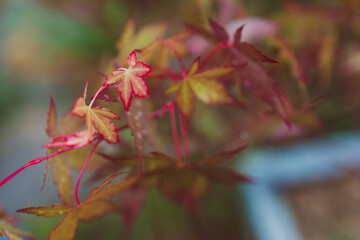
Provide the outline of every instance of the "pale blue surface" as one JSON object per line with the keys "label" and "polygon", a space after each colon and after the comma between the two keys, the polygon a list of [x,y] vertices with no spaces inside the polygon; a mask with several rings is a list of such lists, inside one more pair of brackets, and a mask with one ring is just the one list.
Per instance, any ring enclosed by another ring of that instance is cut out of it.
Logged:
{"label": "pale blue surface", "polygon": [[250,151],[243,160],[239,170],[253,177],[254,184],[240,187],[243,194],[250,223],[251,223],[256,240],[299,240],[303,239],[300,234],[297,227],[296,220],[293,216],[285,200],[278,189],[285,187],[289,187],[303,183],[312,182],[334,177],[341,174],[345,168],[354,167],[360,167],[360,133],[353,134],[334,134],[322,139],[313,141],[284,148],[256,150]]}

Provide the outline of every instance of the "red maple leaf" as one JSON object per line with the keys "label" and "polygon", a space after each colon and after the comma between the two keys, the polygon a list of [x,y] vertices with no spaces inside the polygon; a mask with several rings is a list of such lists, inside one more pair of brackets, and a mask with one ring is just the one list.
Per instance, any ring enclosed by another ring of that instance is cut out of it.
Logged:
{"label": "red maple leaf", "polygon": [[119,68],[108,76],[104,84],[104,86],[112,85],[118,83],[117,91],[120,93],[120,97],[123,102],[124,107],[127,112],[130,106],[132,97],[133,95],[140,98],[144,98],[149,95],[148,86],[145,82],[142,77],[148,75],[151,71],[151,67],[137,60],[135,51],[132,51],[127,58],[127,62],[129,66],[128,68]]}

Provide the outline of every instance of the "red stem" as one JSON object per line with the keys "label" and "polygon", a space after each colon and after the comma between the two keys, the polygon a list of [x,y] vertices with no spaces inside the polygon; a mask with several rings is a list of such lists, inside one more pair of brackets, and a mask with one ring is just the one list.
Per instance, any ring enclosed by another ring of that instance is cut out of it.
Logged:
{"label": "red stem", "polygon": [[229,45],[230,44],[226,41],[224,42],[222,42],[215,46],[210,53],[206,56],[202,62],[199,67],[199,69],[203,68],[206,64],[212,57],[214,54],[222,48],[224,47],[228,47]]}
{"label": "red stem", "polygon": [[87,159],[84,164],[82,169],[79,175],[76,183],[75,192],[75,197],[78,205],[80,205],[81,204],[79,200],[78,194],[78,190],[81,179],[84,172],[88,164],[90,159],[99,143],[100,143],[102,139],[99,139],[95,144],[92,149]]}
{"label": "red stem", "polygon": [[162,41],[171,48],[179,63],[181,67],[183,76],[185,77],[186,75],[186,68],[182,59],[176,48],[172,42],[167,40]]}
{"label": "red stem", "polygon": [[179,140],[177,132],[176,124],[175,113],[174,106],[172,103],[170,106],[169,104],[170,121],[171,119],[172,130],[174,141],[176,151],[177,159],[178,166],[181,167],[183,166],[181,158],[181,154],[180,149]]}
{"label": "red stem", "polygon": [[42,157],[34,159],[30,161],[14,172],[7,177],[5,179],[0,182],[0,187],[1,187],[10,180],[18,174],[27,168],[27,167],[38,164],[45,160],[70,150],[74,148],[75,147],[68,147],[70,148],[62,149],[52,154]]}
{"label": "red stem", "polygon": [[149,120],[160,115],[165,112],[171,107],[173,106],[173,103],[166,103],[163,107],[152,113],[148,114],[145,118],[147,120]]}
{"label": "red stem", "polygon": [[102,90],[106,87],[105,84],[105,82],[98,90],[94,96],[92,100],[89,105],[89,108],[91,108],[96,99]]}
{"label": "red stem", "polygon": [[189,164],[190,158],[189,141],[188,142],[187,128],[185,119],[183,114],[180,111],[180,122],[181,130],[182,134],[183,144],[185,159],[186,164]]}

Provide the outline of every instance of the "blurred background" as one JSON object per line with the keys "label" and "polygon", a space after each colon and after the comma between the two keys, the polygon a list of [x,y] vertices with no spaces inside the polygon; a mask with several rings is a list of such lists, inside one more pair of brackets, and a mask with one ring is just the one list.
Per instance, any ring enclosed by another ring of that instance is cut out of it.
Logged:
{"label": "blurred background", "polygon": [[[234,139],[240,139],[251,143],[252,148],[278,148],[315,138],[326,138],[330,133],[342,131],[353,132],[360,128],[360,0],[189,0],[135,0],[131,1],[119,0],[64,0],[2,0],[0,5],[0,179],[30,160],[43,155],[46,150],[39,148],[48,141],[45,130],[50,95],[54,98],[59,116],[68,111],[75,100],[81,95],[87,78],[94,86],[104,79],[98,72],[103,72],[110,60],[117,55],[116,42],[128,18],[133,17],[138,28],[154,22],[167,21],[171,28],[170,33],[184,29],[184,22],[206,25],[208,16],[217,20],[231,32],[245,22],[248,30],[244,37],[272,57],[282,59],[280,64],[270,68],[271,72],[296,109],[312,109],[303,114],[295,114],[290,118],[295,124],[291,130],[285,128],[281,120],[259,121],[252,125],[253,119],[240,115],[232,119],[232,110],[227,108],[222,116],[199,105],[194,118],[203,119],[193,123],[196,135],[209,140],[208,148],[213,152]],[[255,239],[241,195],[236,187],[215,186],[201,201],[205,212],[200,216],[193,216],[186,209],[175,206],[155,191],[151,192],[143,211],[135,225],[132,239],[156,239],[160,235],[165,239],[198,239],[200,235],[210,239]],[[310,215],[315,212],[307,207],[322,208],[323,214],[337,219],[344,206],[359,205],[359,175],[353,171],[350,176],[344,174],[344,181],[340,179],[299,186],[286,192],[303,234],[309,239],[360,239],[360,235],[346,227],[337,225],[333,218],[329,224],[324,217]],[[60,201],[49,175],[44,191],[40,193],[45,163],[26,170],[0,189],[0,205],[9,213],[13,214],[17,209],[32,206],[48,205]],[[121,219],[114,214],[81,226],[76,239],[121,239]],[[44,240],[60,218],[44,219],[15,214],[21,221],[21,226]],[[335,193],[330,190],[332,185],[349,195],[349,203],[344,199],[338,201],[338,205],[323,207]],[[280,36],[292,51],[279,53],[269,36]],[[303,221],[310,218],[325,222],[323,227],[316,229]],[[306,86],[298,83],[296,78],[302,71],[312,82]],[[341,224],[353,224],[360,221],[360,216],[347,217]],[[200,141],[193,140],[195,150],[201,145]],[[302,216],[299,212],[311,214]]]}

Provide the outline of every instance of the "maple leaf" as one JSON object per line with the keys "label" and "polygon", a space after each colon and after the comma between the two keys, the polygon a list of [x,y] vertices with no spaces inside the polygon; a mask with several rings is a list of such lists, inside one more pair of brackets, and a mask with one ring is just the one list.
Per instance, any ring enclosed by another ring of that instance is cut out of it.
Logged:
{"label": "maple leaf", "polygon": [[[230,185],[235,184],[252,182],[248,177],[229,168],[221,165],[223,163],[231,158],[236,154],[244,150],[246,146],[242,146],[232,151],[218,153],[187,165],[181,168],[177,167],[175,160],[164,154],[155,152],[148,156],[143,158],[143,166],[147,168],[141,181],[141,186],[148,188],[157,188],[167,197],[178,204],[191,206],[196,203],[196,200],[203,196],[209,188],[210,183]],[[114,185],[114,191],[111,186],[101,194],[109,197],[115,195],[117,190],[121,191],[125,188],[134,183],[136,179],[128,178]],[[103,155],[112,162],[112,168],[115,165],[137,167],[137,158],[114,157]],[[93,196],[91,198],[96,200],[101,198]],[[139,185],[133,185],[137,187]]]}
{"label": "maple leaf", "polygon": [[138,51],[140,57],[144,60],[157,66],[163,67],[167,67],[169,63],[170,58],[173,54],[173,50],[168,44],[172,45],[175,50],[179,53],[179,56],[184,56],[187,52],[187,48],[186,39],[191,35],[191,31],[183,31],[172,36],[166,39],[162,39],[160,38]]}
{"label": "maple leaf", "polygon": [[[109,185],[116,177],[124,172],[120,172],[103,181],[99,186],[92,189],[86,201],[80,205],[72,207],[56,204],[49,206],[33,207],[21,209],[16,212],[18,212],[45,217],[54,217],[66,214],[60,222],[49,235],[48,239],[53,240],[73,240],[80,221],[89,221],[98,218],[115,210],[114,204],[108,201],[111,197],[124,191],[137,182],[138,178],[137,176],[130,177],[119,181],[113,184]],[[1,227],[1,221],[0,223],[0,229]]]}
{"label": "maple leaf", "polygon": [[[264,102],[271,106],[283,119],[286,124],[290,125],[287,115],[293,110],[289,100],[278,87],[275,81],[267,71],[261,64],[263,62],[274,63],[278,63],[278,61],[268,57],[263,54],[250,43],[241,41],[242,31],[244,29],[244,25],[240,26],[235,32],[234,41],[230,43],[228,35],[223,27],[215,21],[209,18],[209,22],[211,29],[209,30],[204,27],[188,24],[190,28],[206,38],[214,40],[216,42],[220,42],[207,56],[202,63],[202,66],[220,49],[224,47],[228,50],[228,53],[234,56],[238,62],[246,66],[238,71],[239,76],[242,80],[242,82],[246,87],[251,89],[256,96]],[[244,104],[239,103],[239,106]]]}
{"label": "maple leaf", "polygon": [[110,74],[106,79],[104,86],[112,85],[118,83],[117,91],[120,93],[120,97],[123,102],[124,107],[127,112],[130,108],[131,100],[133,95],[140,98],[144,98],[149,95],[148,86],[142,78],[147,75],[151,72],[151,67],[141,62],[137,61],[136,53],[133,51],[128,55],[127,62],[130,68],[119,68],[115,71]]}
{"label": "maple leaf", "polygon": [[236,69],[232,66],[224,66],[214,67],[198,73],[199,68],[199,64],[200,58],[196,58],[191,65],[186,77],[181,81],[175,83],[168,87],[165,92],[168,93],[177,92],[176,101],[179,107],[185,116],[190,117],[194,109],[195,103],[195,97],[201,101],[207,104],[228,104],[235,103],[233,99],[228,93],[225,88],[221,83],[216,80],[218,78],[223,77],[233,72]]}
{"label": "maple leaf", "polygon": [[133,49],[141,49],[145,47],[160,38],[164,35],[167,29],[167,23],[157,23],[149,24],[143,27],[136,32],[135,22],[133,18],[129,18],[123,29],[122,33],[118,40],[116,44],[117,52],[118,50],[118,56],[117,58],[121,63],[126,61],[123,58],[123,56],[127,56]]}
{"label": "maple leaf", "polygon": [[231,48],[237,49],[248,57],[255,61],[270,63],[278,63],[279,61],[266,56],[259,50],[253,45],[248,42],[241,41],[242,31],[244,29],[245,25],[240,26],[234,33],[234,39],[232,43],[229,43],[229,35],[225,28],[214,20],[208,17],[209,27],[210,25],[210,30],[209,30],[202,26],[193,25],[188,23],[187,25],[192,29],[207,39],[213,40],[217,42],[221,42],[228,43],[228,47]]}
{"label": "maple leaf", "polygon": [[119,141],[119,139],[116,126],[107,118],[117,119],[121,119],[118,115],[109,109],[98,106],[93,108],[91,107],[91,103],[88,107],[85,103],[87,88],[87,83],[86,85],[84,93],[82,98],[77,99],[72,109],[72,114],[73,114],[79,117],[85,117],[86,121],[87,130],[86,131],[87,134],[85,138],[87,138],[89,142],[92,142],[95,132],[95,128],[101,136],[109,143],[115,143]]}

